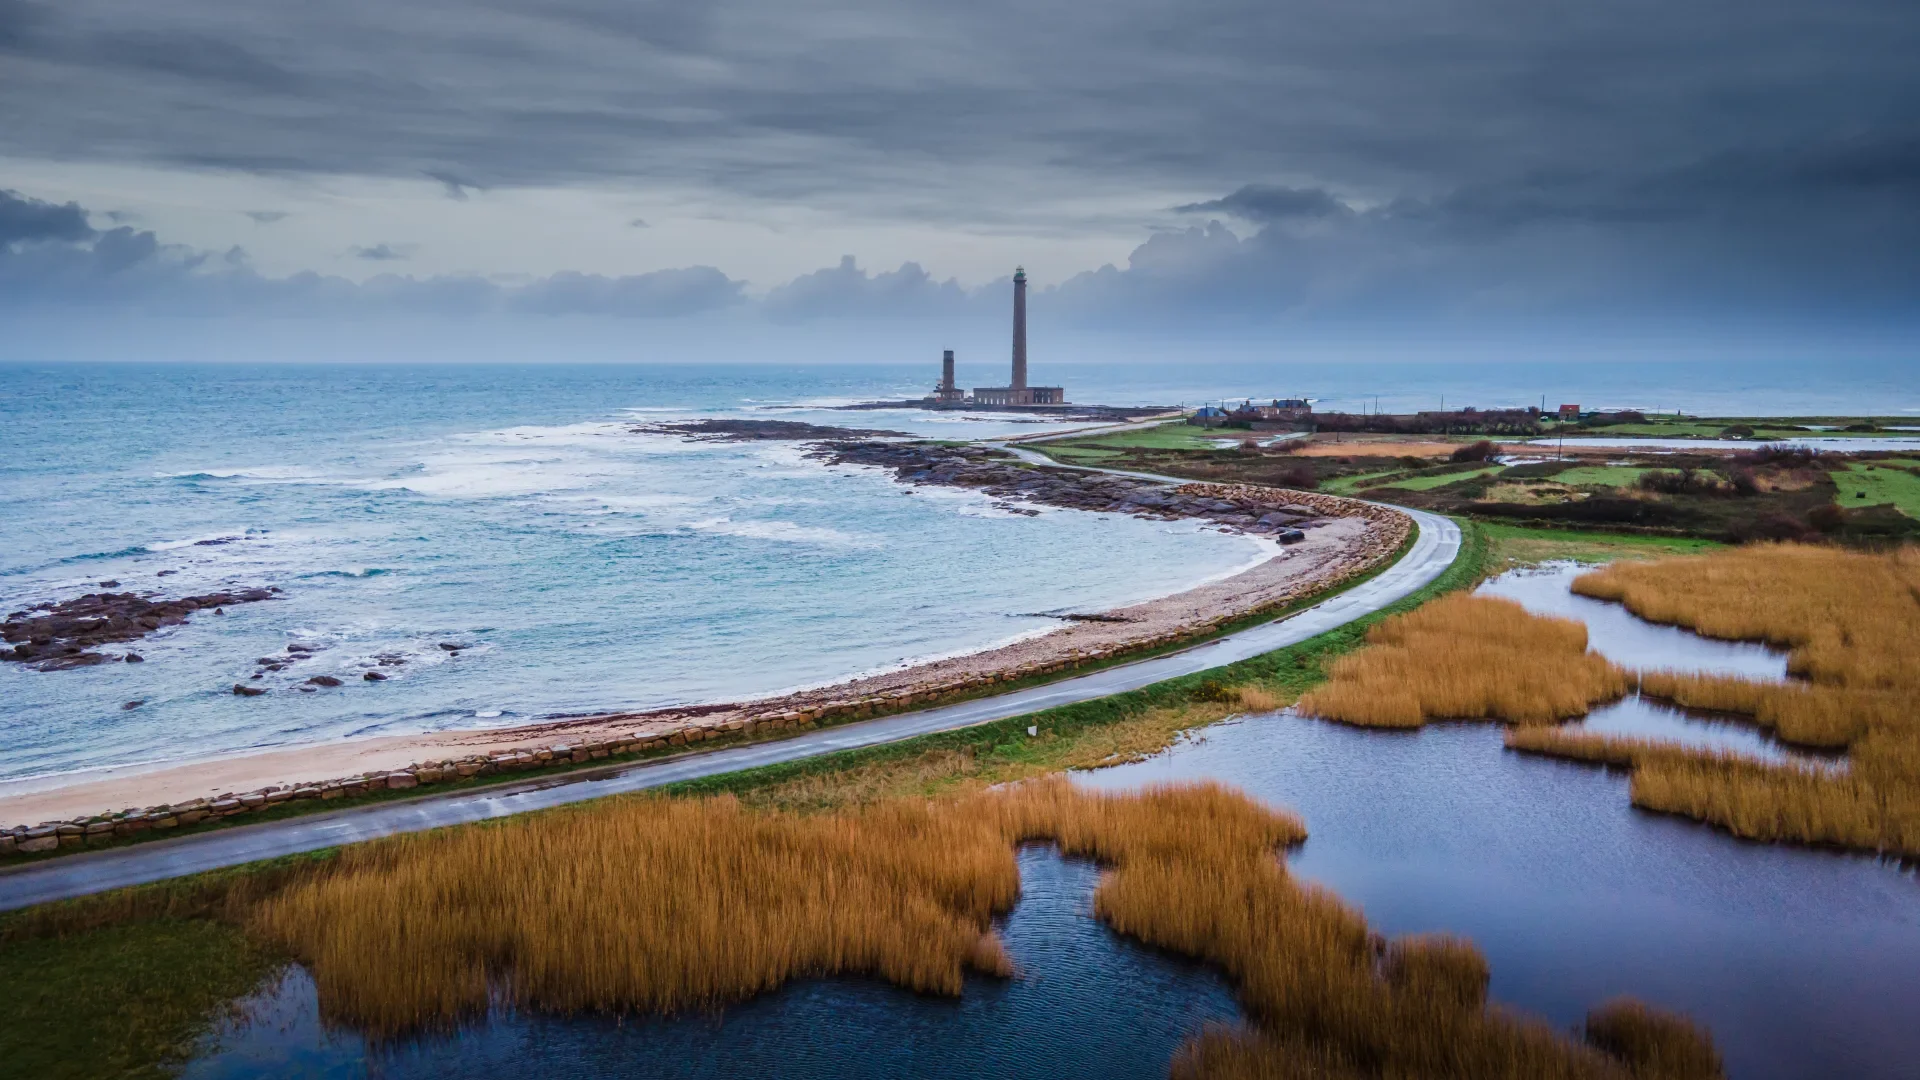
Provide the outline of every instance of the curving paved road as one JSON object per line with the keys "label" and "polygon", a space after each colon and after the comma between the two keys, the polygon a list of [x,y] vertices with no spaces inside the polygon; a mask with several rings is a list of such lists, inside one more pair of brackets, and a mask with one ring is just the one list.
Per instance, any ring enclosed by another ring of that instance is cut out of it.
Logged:
{"label": "curving paved road", "polygon": [[[1193,648],[995,697],[819,730],[782,740],[692,754],[657,763],[636,763],[387,804],[380,804],[75,855],[0,871],[0,911],[396,834],[484,820],[984,723],[1122,692],[1241,660],[1306,640],[1404,598],[1435,579],[1458,555],[1461,538],[1457,524],[1443,517],[1408,509],[1420,528],[1413,546],[1401,560],[1373,579],[1285,619],[1256,626]],[[1029,460],[1059,465],[1032,452],[1009,448]],[[1122,474],[1177,483],[1190,481],[1138,473]]]}

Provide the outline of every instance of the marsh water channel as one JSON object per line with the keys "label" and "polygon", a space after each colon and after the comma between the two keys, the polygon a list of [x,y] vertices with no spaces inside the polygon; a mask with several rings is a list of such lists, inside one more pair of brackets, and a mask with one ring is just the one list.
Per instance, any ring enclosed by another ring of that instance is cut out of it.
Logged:
{"label": "marsh water channel", "polygon": [[[1734,1078],[1914,1077],[1920,1044],[1920,881],[1912,869],[1866,857],[1742,842],[1693,822],[1632,809],[1624,773],[1504,751],[1499,724],[1435,724],[1414,732],[1379,732],[1308,720],[1284,711],[1216,724],[1150,761],[1076,776],[1088,788],[1127,789],[1154,782],[1214,779],[1301,814],[1312,835],[1287,861],[1295,874],[1333,890],[1387,935],[1444,930],[1473,940],[1491,961],[1493,999],[1571,1030],[1590,1007],[1622,993],[1689,1014],[1710,1028]],[[721,1076],[1160,1077],[1182,1040],[1208,1023],[1238,1020],[1231,992],[1208,968],[1124,941],[1091,918],[1095,868],[1035,847],[1020,852],[1023,896],[1001,930],[1021,973],[1009,981],[972,976],[958,1000],[918,996],[870,979],[803,980],[715,1015],[662,1019],[524,1016],[502,1010],[461,1032],[380,1047],[320,1023],[312,983],[297,967],[243,1003],[187,1068],[187,1077]],[[1785,654],[1645,624],[1617,606],[1570,595],[1574,566],[1509,572],[1481,587],[1539,612],[1582,619],[1595,649],[1621,665],[1785,678]],[[1779,759],[1796,755],[1749,728],[1628,698],[1583,720],[1588,727],[1727,747]]]}

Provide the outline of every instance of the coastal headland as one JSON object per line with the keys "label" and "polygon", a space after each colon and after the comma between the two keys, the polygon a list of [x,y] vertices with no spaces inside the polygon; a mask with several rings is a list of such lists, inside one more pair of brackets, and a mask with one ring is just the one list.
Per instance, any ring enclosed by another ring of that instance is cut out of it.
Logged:
{"label": "coastal headland", "polygon": [[1273,556],[1240,573],[1175,594],[1108,611],[1049,613],[1064,626],[994,648],[763,699],[562,718],[517,727],[393,736],[298,747],[98,777],[58,787],[0,796],[0,821],[37,822],[0,833],[8,848],[26,852],[118,842],[152,829],[174,829],[308,799],[329,800],[476,776],[527,770],[728,738],[777,736],[786,730],[888,714],[995,693],[1000,689],[1195,641],[1365,575],[1393,558],[1409,536],[1412,520],[1399,511],[1340,496],[1248,485],[1198,483],[1178,486],[1077,470],[1036,467],[987,446],[897,440],[888,433],[755,421],[698,421],[649,429],[695,439],[790,439],[809,443],[808,455],[827,464],[887,468],[900,483],[976,489],[1012,512],[1035,513],[1053,507],[1172,520],[1201,520],[1273,542]]}

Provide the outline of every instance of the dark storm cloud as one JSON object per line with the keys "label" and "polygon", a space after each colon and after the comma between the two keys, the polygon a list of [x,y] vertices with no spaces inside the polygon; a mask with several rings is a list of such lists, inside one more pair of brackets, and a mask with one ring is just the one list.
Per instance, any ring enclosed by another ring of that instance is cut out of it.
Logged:
{"label": "dark storm cloud", "polygon": [[[28,105],[0,135],[10,153],[237,165],[265,170],[451,176],[457,188],[657,177],[770,197],[881,196],[898,210],[904,185],[943,189],[943,215],[1002,214],[1031,194],[1123,186],[1219,193],[1252,180],[1385,202],[1528,174],[1651,164],[1904,122],[1918,111],[1920,33],[1910,0],[1714,0],[1530,7],[1505,0],[1371,0],[1365,3],[1141,0],[1130,4],[832,0],[802,7],[752,0],[695,5],[607,0],[378,3],[374,0],[320,0],[296,6],[80,0],[54,8],[0,0],[0,32],[20,41],[28,62],[9,74],[10,96]],[[1007,185],[966,193],[938,164],[1004,174]]]}
{"label": "dark storm cloud", "polygon": [[25,47],[30,35],[45,18],[45,9],[24,0],[0,0],[0,52],[15,51]]}
{"label": "dark storm cloud", "polygon": [[[1112,205],[1167,206],[1233,223],[1153,235],[1126,266],[1085,276],[1059,294],[1084,310],[1238,310],[1268,316],[1365,307],[1403,310],[1858,303],[1919,307],[1920,21],[1912,0],[1619,0],[1610,4],[1529,5],[1510,0],[1132,0],[1123,4],[832,0],[800,6],[764,0],[483,0],[313,0],[299,5],[0,0],[1,156],[435,180],[452,200],[504,185],[682,187],[721,203],[776,199],[859,219],[1013,231],[1081,230]],[[842,265],[778,288],[766,303],[783,317],[947,302],[945,287],[914,267],[877,275]]]}
{"label": "dark storm cloud", "polygon": [[[387,313],[431,313],[457,315],[498,312],[556,315],[584,314],[629,317],[670,317],[691,315],[742,304],[745,284],[711,267],[689,267],[628,276],[609,276],[564,272],[507,285],[472,275],[403,276],[385,273],[362,283],[308,272],[274,279],[256,273],[240,247],[219,254],[161,242],[153,232],[122,227],[100,232],[87,225],[88,212],[76,203],[57,204],[0,190],[0,310],[151,310],[177,314],[365,315]],[[381,262],[407,258],[409,247],[384,243],[349,249],[358,258]]]}
{"label": "dark storm cloud", "polygon": [[136,73],[175,77],[212,87],[257,94],[286,94],[300,89],[303,80],[290,71],[229,40],[198,33],[159,29],[144,29],[135,31],[102,33],[86,42],[88,58],[104,66]]}
{"label": "dark storm cloud", "polygon": [[1225,214],[1262,224],[1277,221],[1338,217],[1351,213],[1351,208],[1321,188],[1304,189],[1262,184],[1248,184],[1221,198],[1181,205],[1174,208],[1177,212]]}
{"label": "dark storm cloud", "polygon": [[971,293],[954,280],[937,281],[920,265],[909,261],[895,270],[872,274],[858,266],[854,256],[847,255],[835,266],[801,275],[769,292],[761,301],[761,310],[776,320],[797,320],[827,317],[908,317],[962,313],[971,309]]}
{"label": "dark storm cloud", "polygon": [[458,201],[466,201],[468,197],[468,190],[484,190],[482,185],[444,170],[424,170],[423,175],[441,184],[446,198]]}
{"label": "dark storm cloud", "polygon": [[[1059,303],[1083,316],[1259,316],[1284,319],[1449,318],[1541,315],[1891,318],[1912,325],[1920,300],[1920,200],[1916,200],[1910,141],[1844,140],[1755,153],[1728,154],[1642,174],[1561,174],[1461,188],[1426,199],[1399,199],[1329,220],[1239,212],[1261,226],[1241,235],[1219,224],[1159,233],[1134,252],[1127,266],[1078,275],[1057,290]],[[1238,191],[1216,202],[1234,206]]]}
{"label": "dark storm cloud", "polygon": [[17,192],[0,189],[0,249],[19,243],[50,242],[75,242],[91,239],[96,233],[88,222],[87,213],[75,202],[60,204],[22,196]]}

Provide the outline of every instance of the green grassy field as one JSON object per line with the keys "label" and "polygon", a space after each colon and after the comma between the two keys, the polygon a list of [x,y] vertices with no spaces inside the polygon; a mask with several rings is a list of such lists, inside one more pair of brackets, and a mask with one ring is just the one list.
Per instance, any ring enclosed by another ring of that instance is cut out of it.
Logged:
{"label": "green grassy field", "polygon": [[1855,463],[1845,470],[1830,474],[1839,492],[1835,502],[1848,509],[1858,509],[1875,505],[1890,505],[1909,517],[1920,518],[1920,475],[1902,469],[1886,467],[1889,463]]}
{"label": "green grassy field", "polygon": [[1630,466],[1581,466],[1560,471],[1550,478],[1555,482],[1572,486],[1602,486],[1611,488],[1630,487],[1649,469]]}
{"label": "green grassy field", "polygon": [[0,1074],[37,1080],[95,1080],[107,1077],[123,1080],[158,1080],[175,1075],[226,1002],[247,993],[279,965],[250,946],[239,930],[210,920],[154,919],[111,926],[79,934],[11,942],[0,949],[0,1000],[7,1002],[7,1022],[0,1025]]}
{"label": "green grassy field", "polygon": [[1071,464],[1098,464],[1111,460],[1125,457],[1124,451],[1100,447],[1059,444],[1048,444],[1041,447],[1046,455],[1060,461]]}
{"label": "green grassy field", "polygon": [[1054,456],[1063,450],[1071,451],[1088,450],[1123,451],[1129,449],[1176,450],[1212,450],[1221,448],[1216,440],[1233,438],[1246,433],[1230,429],[1209,429],[1187,424],[1182,420],[1147,427],[1035,444],[1032,448]]}
{"label": "green grassy field", "polygon": [[1383,485],[1384,487],[1419,491],[1429,490],[1462,482],[1500,472],[1503,467],[1498,465],[1474,470],[1416,476]]}
{"label": "green grassy field", "polygon": [[1561,560],[1598,563],[1623,558],[1643,558],[1695,554],[1719,549],[1726,546],[1716,541],[1692,538],[1533,528],[1480,521],[1476,527],[1484,534],[1491,554],[1487,561],[1488,572],[1496,572],[1508,567]]}

